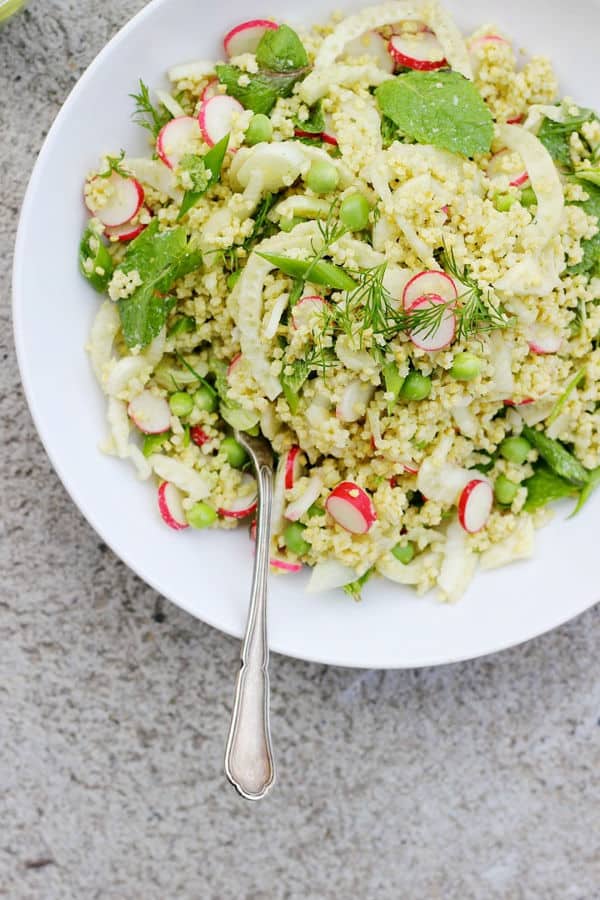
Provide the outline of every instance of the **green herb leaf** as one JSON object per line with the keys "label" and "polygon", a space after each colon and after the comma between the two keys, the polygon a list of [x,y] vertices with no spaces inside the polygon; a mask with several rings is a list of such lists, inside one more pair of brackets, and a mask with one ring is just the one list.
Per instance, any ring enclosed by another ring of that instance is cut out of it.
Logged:
{"label": "green herb leaf", "polygon": [[104,158],[107,166],[105,171],[99,173],[99,177],[104,178],[109,178],[111,174],[115,173],[123,177],[130,177],[130,173],[120,165],[122,164],[125,158],[125,151],[121,149],[119,156],[115,157],[108,155]]}
{"label": "green herb leaf", "polygon": [[576,495],[577,490],[570,482],[562,478],[545,465],[539,465],[532,476],[523,482],[523,486],[527,488],[528,494],[524,507],[525,511],[530,512],[540,508],[551,502]]}
{"label": "green herb leaf", "polygon": [[299,130],[309,135],[319,135],[325,130],[326,126],[325,118],[322,109],[322,104],[320,100],[318,103],[309,110],[309,117],[305,120],[301,120],[297,117],[294,118],[294,123]]}
{"label": "green herb leaf", "polygon": [[249,431],[257,425],[260,417],[254,412],[241,407],[238,403],[228,397],[229,385],[227,378],[227,366],[220,360],[213,359],[209,361],[209,369],[213,373],[215,380],[214,388],[218,394],[220,402],[219,411],[222,419],[233,428],[242,431]]}
{"label": "green herb leaf", "polygon": [[98,292],[105,292],[113,273],[113,261],[101,238],[89,225],[84,232],[79,247],[79,266],[82,274]]}
{"label": "green herb leaf", "polygon": [[[271,72],[245,73],[237,67],[230,65],[223,64],[216,66],[215,71],[220,82],[226,86],[227,93],[239,101],[245,108],[257,113],[269,114],[279,97],[286,98],[291,96],[295,84],[305,74],[306,70],[278,73]],[[248,84],[240,85],[239,81],[242,75],[247,75]]]}
{"label": "green herb leaf", "polygon": [[588,483],[589,473],[575,457],[559,442],[549,437],[542,432],[525,425],[523,425],[523,435],[538,452],[555,474],[578,487],[583,487]]}
{"label": "green herb leaf", "polygon": [[570,137],[575,132],[579,132],[583,124],[596,118],[595,114],[591,109],[580,108],[575,115],[565,117],[564,122],[556,122],[548,117],[544,118],[537,134],[538,138],[548,151],[555,163],[567,170],[572,172],[573,166],[570,150]]}
{"label": "green herb leaf", "polygon": [[386,115],[383,115],[381,122],[381,132],[383,148],[387,149],[396,141],[402,141],[403,137],[403,134],[393,120]]}
{"label": "green herb leaf", "polygon": [[229,132],[203,156],[191,154],[184,155],[180,163],[180,167],[189,173],[194,183],[193,189],[185,192],[178,217],[179,221],[197,202],[207,191],[210,187],[217,183],[220,177],[222,166],[229,142]]}
{"label": "green herb leaf", "polygon": [[139,81],[139,93],[133,93],[129,95],[135,102],[136,106],[132,117],[135,122],[147,130],[156,138],[162,127],[173,118],[172,114],[161,104],[156,108],[151,101],[148,87],[141,78]]}
{"label": "green herb leaf", "polygon": [[597,467],[589,472],[589,479],[587,484],[581,491],[576,505],[569,518],[571,518],[577,514],[583,507],[594,491],[600,484],[600,467]]}
{"label": "green herb leaf", "polygon": [[167,337],[174,337],[180,334],[195,332],[196,326],[196,319],[192,316],[183,315],[179,317],[172,323],[167,332]]}
{"label": "green herb leaf", "polygon": [[175,228],[158,233],[158,222],[155,218],[138,237],[132,241],[123,260],[116,270],[126,273],[136,270],[143,282],[130,297],[118,301],[123,334],[128,347],[145,346],[162,330],[174,301],[166,295],[176,280],[201,266],[202,258],[200,251],[190,249],[185,229]]}
{"label": "green herb leaf", "polygon": [[598,229],[595,235],[582,241],[583,259],[577,264],[569,267],[568,272],[572,274],[581,274],[594,273],[596,269],[600,267],[600,188],[590,183],[586,182],[583,186],[588,196],[588,201],[579,201],[574,204],[583,209],[587,215],[594,216],[598,219]]}
{"label": "green herb leaf", "polygon": [[292,414],[296,414],[298,407],[300,390],[310,374],[311,366],[306,360],[296,360],[289,366],[292,370],[290,374],[281,373],[280,380],[284,396]]}
{"label": "green herb leaf", "polygon": [[291,28],[284,24],[275,29],[266,29],[256,49],[256,60],[260,68],[274,72],[283,73],[297,70],[307,67],[309,63],[308,56],[304,47],[296,32]]}
{"label": "green herb leaf", "polygon": [[382,370],[385,386],[385,391],[394,395],[392,400],[388,401],[387,408],[390,415],[399,397],[405,379],[400,374],[397,366],[395,362],[385,363]]}
{"label": "green herb leaf", "polygon": [[493,120],[489,110],[473,83],[457,73],[452,71],[432,72],[411,71],[400,75],[380,85],[375,92],[381,112],[390,119],[404,133],[420,143],[431,144],[468,157],[489,151],[493,136]]}
{"label": "green herb leaf", "polygon": [[582,366],[572,378],[563,392],[556,402],[550,414],[545,421],[546,426],[550,425],[556,420],[572,392],[574,391],[585,377],[587,371],[585,366]]}

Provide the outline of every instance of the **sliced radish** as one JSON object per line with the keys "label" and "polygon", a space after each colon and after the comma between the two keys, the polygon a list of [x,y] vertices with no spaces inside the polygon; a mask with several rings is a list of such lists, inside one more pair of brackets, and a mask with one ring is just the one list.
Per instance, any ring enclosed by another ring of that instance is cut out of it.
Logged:
{"label": "sliced radish", "polygon": [[280,558],[274,557],[270,557],[270,567],[289,573],[298,573],[303,567],[301,563],[293,562]]}
{"label": "sliced radish", "polygon": [[412,461],[405,461],[400,464],[403,466],[405,473],[415,475],[419,473],[419,467]]}
{"label": "sliced radish", "polygon": [[219,508],[218,513],[221,517],[238,519],[245,518],[252,514],[257,509],[257,503],[256,480],[250,475],[245,472],[242,476],[242,483],[241,487],[245,489],[242,494],[232,502],[228,508]]}
{"label": "sliced radish", "polygon": [[524,119],[524,115],[522,114],[517,116],[509,118],[506,120],[506,124],[520,124],[522,123]]}
{"label": "sliced radish", "polygon": [[469,533],[475,533],[479,531],[487,524],[493,504],[493,492],[489,482],[478,479],[473,479],[465,486],[460,495],[458,503],[458,518],[463,529]]}
{"label": "sliced radish", "polygon": [[301,298],[294,307],[292,313],[292,319],[293,329],[297,329],[306,327],[310,324],[314,324],[318,321],[318,317],[322,314],[326,306],[326,301],[321,297],[317,295],[312,295]]}
{"label": "sliced radish", "polygon": [[450,216],[450,211],[451,213],[450,207],[448,204],[441,206],[440,211],[445,214],[445,222]]}
{"label": "sliced radish", "polygon": [[441,68],[448,65],[447,61],[444,56],[444,51],[435,35],[426,32],[417,37],[406,33],[392,36],[388,44],[389,51],[396,65],[422,71],[429,71]]}
{"label": "sliced radish", "polygon": [[291,521],[297,521],[319,498],[323,485],[321,477],[315,475],[310,478],[302,494],[296,500],[289,503],[285,511],[285,518]]}
{"label": "sliced radish", "polygon": [[506,148],[499,151],[492,156],[487,167],[487,176],[492,182],[497,182],[503,178],[508,178],[510,186],[517,187],[521,187],[529,181],[529,176],[527,171],[523,170],[522,165],[511,166],[508,170],[506,167],[507,154],[513,154]]}
{"label": "sliced radish", "polygon": [[275,21],[264,19],[254,19],[242,23],[233,28],[225,36],[223,42],[225,51],[230,58],[249,53],[255,53],[262,37],[267,30],[277,30],[278,26]]}
{"label": "sliced radish", "polygon": [[104,205],[96,207],[93,195],[85,195],[85,203],[87,207],[105,226],[114,227],[122,225],[130,221],[139,212],[144,200],[144,189],[138,180],[132,177],[125,177],[113,171],[107,179],[97,175],[90,183],[91,186],[107,186],[110,190],[110,195]]}
{"label": "sliced radish", "polygon": [[300,128],[295,128],[295,136],[300,138],[317,139],[332,146],[338,147],[338,141],[333,128],[332,117],[326,113],[325,116],[325,131],[318,133],[304,131]]}
{"label": "sliced radish", "polygon": [[452,301],[457,299],[458,291],[455,281],[451,276],[444,272],[436,270],[426,270],[415,275],[406,283],[402,295],[402,305],[406,310],[416,301],[428,295],[435,295],[440,297],[445,301]]}
{"label": "sliced radish", "polygon": [[502,44],[510,46],[510,43],[502,36],[495,34],[486,34],[478,37],[473,40],[470,45],[470,52],[480,49],[484,46],[491,43]]}
{"label": "sliced radish", "polygon": [[326,508],[328,512],[337,523],[346,530],[352,533],[361,534],[368,532],[377,518],[373,504],[368,494],[353,481],[340,482],[330,494],[326,502]]}
{"label": "sliced radish", "polygon": [[365,57],[370,57],[374,62],[378,68],[391,74],[394,70],[394,61],[388,49],[388,43],[382,35],[374,31],[370,31],[349,42],[344,48],[344,54],[354,59],[359,59]]}
{"label": "sliced radish", "polygon": [[[434,352],[444,349],[452,343],[456,330],[456,318],[451,309],[447,308],[443,313],[437,328],[433,332],[430,328],[414,329],[409,332],[409,337],[415,346],[429,352]],[[409,314],[433,305],[446,304],[446,300],[436,294],[423,297],[415,301],[408,309]]]}
{"label": "sliced radish", "polygon": [[503,405],[509,407],[526,406],[531,404],[535,402],[534,398],[528,397],[518,401],[513,399],[506,399],[503,401]]}
{"label": "sliced radish", "polygon": [[115,238],[120,241],[125,242],[133,239],[139,235],[147,225],[147,223],[138,222],[136,223],[129,222],[119,226],[107,227],[105,229],[105,235],[110,238]]}
{"label": "sliced radish", "polygon": [[182,495],[176,486],[169,482],[163,481],[158,489],[158,503],[160,514],[162,518],[168,526],[175,530],[182,530],[189,527],[188,523],[186,519],[182,503]]}
{"label": "sliced radish", "polygon": [[193,142],[201,137],[198,120],[191,116],[181,116],[170,120],[165,124],[158,134],[156,142],[156,152],[160,159],[171,169],[175,169],[184,155],[194,149]]}
{"label": "sliced radish", "polygon": [[342,421],[347,423],[354,422],[361,418],[365,415],[368,405],[376,388],[371,384],[357,379],[348,384],[344,390],[336,409],[336,417]]}
{"label": "sliced radish", "polygon": [[128,408],[128,414],[138,429],[146,434],[159,434],[169,430],[171,423],[171,414],[169,405],[166,399],[155,395],[148,390],[144,390],[130,401]]}
{"label": "sliced radish", "polygon": [[541,323],[534,323],[527,328],[525,335],[528,341],[530,349],[533,353],[540,355],[553,354],[558,352],[562,343],[562,338],[558,331],[551,326]]}
{"label": "sliced radish", "polygon": [[219,94],[219,87],[220,81],[216,78],[212,78],[206,85],[200,97],[201,102],[204,102]]}
{"label": "sliced radish", "polygon": [[193,443],[200,447],[201,447],[210,440],[210,436],[206,434],[206,433],[200,426],[196,425],[190,429],[190,437]]}
{"label": "sliced radish", "polygon": [[242,354],[238,353],[233,357],[228,366],[226,371],[226,375],[229,380],[231,375],[242,360]]}
{"label": "sliced radish", "polygon": [[245,110],[244,108],[235,98],[219,94],[202,103],[198,116],[199,125],[204,139],[209,146],[213,146],[221,140],[227,133],[231,132],[233,119]]}
{"label": "sliced radish", "polygon": [[285,464],[284,486],[286,490],[292,489],[297,479],[299,478],[302,467],[300,455],[301,451],[299,446],[295,445],[286,453]]}

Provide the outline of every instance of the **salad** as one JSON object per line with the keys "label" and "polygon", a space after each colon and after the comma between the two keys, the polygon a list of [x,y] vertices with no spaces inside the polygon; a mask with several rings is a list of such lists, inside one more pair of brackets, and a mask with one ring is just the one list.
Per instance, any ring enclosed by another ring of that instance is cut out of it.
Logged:
{"label": "salad", "polygon": [[271,567],[282,574],[312,567],[308,590],[342,588],[356,598],[370,576],[379,575],[423,593],[436,585],[441,599],[453,602],[465,591],[478,565],[487,570],[534,554],[535,530],[550,520],[552,502],[569,497],[577,513],[600,481],[600,119],[559,92],[550,62],[542,57],[519,59],[508,37],[490,24],[465,37],[438,3],[396,0],[301,32],[267,18],[240,23],[225,35],[223,61],[185,61],[168,71],[169,89],[150,90],[142,79],[132,97],[135,119],[148,134],[148,153],[137,157],[111,147],[85,181],[85,203],[91,215],[80,244],[80,269],[93,288],[103,295],[88,342],[91,363],[108,402],[106,452],[131,460],[140,478],[155,483],[158,512],[171,530],[246,527],[252,539],[257,487],[245,452],[232,435],[233,428],[264,436],[276,452]]}

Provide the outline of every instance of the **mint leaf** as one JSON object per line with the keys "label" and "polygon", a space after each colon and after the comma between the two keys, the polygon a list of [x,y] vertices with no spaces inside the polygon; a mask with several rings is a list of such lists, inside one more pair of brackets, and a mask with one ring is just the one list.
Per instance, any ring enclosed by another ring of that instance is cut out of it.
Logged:
{"label": "mint leaf", "polygon": [[384,149],[388,149],[394,141],[402,141],[403,136],[396,124],[387,116],[383,114],[381,124],[381,128],[382,144]]}
{"label": "mint leaf", "polygon": [[579,263],[570,267],[568,271],[572,274],[579,274],[594,273],[596,269],[600,269],[600,188],[586,181],[582,186],[588,195],[588,201],[579,201],[573,204],[580,207],[589,215],[597,217],[598,221],[598,229],[595,235],[582,241],[583,257]]}
{"label": "mint leaf", "polygon": [[472,82],[453,71],[428,72],[410,71],[380,85],[375,92],[381,112],[390,119],[402,132],[420,143],[433,145],[469,157],[489,151],[493,136],[493,120],[488,108]]}
{"label": "mint leaf", "polygon": [[578,108],[578,114],[566,117],[563,122],[556,122],[548,117],[544,118],[537,134],[538,138],[548,151],[555,163],[567,170],[572,172],[573,166],[570,151],[570,137],[575,132],[579,132],[583,124],[596,118],[595,113],[590,109]]}
{"label": "mint leaf", "polygon": [[276,29],[267,29],[260,40],[256,53],[256,61],[261,69],[279,73],[284,73],[305,68],[309,65],[308,55],[300,39],[294,30],[285,24]]}
{"label": "mint leaf", "polygon": [[527,488],[528,493],[526,502],[524,506],[525,511],[531,512],[544,506],[551,502],[576,495],[577,489],[570,483],[558,475],[545,465],[540,465],[532,476],[523,482],[523,486]]}
{"label": "mint leaf", "polygon": [[[238,100],[245,108],[257,113],[269,114],[279,97],[290,97],[294,86],[304,72],[299,73],[294,71],[283,74],[268,72],[260,72],[255,74],[245,73],[237,67],[226,64],[216,66],[216,73],[220,83],[224,84],[228,94]],[[240,85],[238,80],[245,74],[249,80],[248,84]]]}
{"label": "mint leaf", "polygon": [[311,135],[319,135],[325,130],[326,124],[324,114],[323,115],[321,100],[317,104],[310,109],[308,119],[302,121],[297,117],[294,118],[294,122],[297,128],[301,131]]}
{"label": "mint leaf", "polygon": [[162,330],[174,300],[166,295],[176,280],[201,266],[202,257],[199,251],[190,250],[185,229],[180,227],[158,233],[158,222],[155,218],[140,235],[131,243],[123,260],[116,270],[127,273],[137,270],[143,282],[130,297],[118,301],[122,330],[128,347],[145,346]]}
{"label": "mint leaf", "polygon": [[178,221],[189,211],[206,192],[213,185],[219,180],[223,162],[228,147],[230,134],[227,134],[202,157],[198,155],[188,154],[183,157],[179,166],[189,173],[193,183],[193,189],[185,192],[178,217]]}
{"label": "mint leaf", "polygon": [[290,374],[286,374],[285,371],[280,374],[280,381],[284,396],[292,414],[296,414],[298,407],[300,390],[310,374],[312,367],[311,363],[303,359],[299,359],[290,364],[292,370]]}

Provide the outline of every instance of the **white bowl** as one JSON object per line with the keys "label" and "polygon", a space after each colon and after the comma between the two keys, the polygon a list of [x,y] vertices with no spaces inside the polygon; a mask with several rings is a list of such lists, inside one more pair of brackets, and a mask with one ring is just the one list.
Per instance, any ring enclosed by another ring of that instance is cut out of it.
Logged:
{"label": "white bowl", "polygon": [[[93,378],[84,347],[99,297],[84,282],[77,269],[78,242],[86,219],[81,198],[83,177],[104,151],[144,151],[146,144],[141,129],[131,123],[132,102],[128,96],[141,76],[150,86],[166,85],[165,69],[178,62],[221,55],[221,37],[235,22],[274,11],[233,0],[225,6],[196,0],[153,0],[106,46],[77,84],[54,123],[33,172],[22,211],[14,263],[14,324],[19,363],[32,415],[52,463],[76,504],[108,545],[150,585],[195,616],[228,633],[241,635],[245,623],[252,564],[250,545],[244,527],[236,533],[173,532],[164,527],[156,512],[155,490],[147,483],[140,483],[129,464],[101,455],[97,446],[105,432],[105,402]],[[439,664],[486,654],[539,635],[585,610],[598,599],[597,562],[591,535],[600,531],[600,503],[592,501],[580,516],[565,523],[563,507],[550,527],[538,534],[536,558],[498,571],[478,575],[465,598],[455,606],[442,605],[432,597],[422,598],[380,579],[366,587],[364,602],[356,603],[341,593],[306,595],[304,576],[272,577],[269,616],[270,642],[274,650],[304,659],[356,667],[408,667]],[[463,29],[493,21],[530,52],[547,54],[555,61],[563,91],[589,107],[597,100],[594,90],[600,75],[597,38],[600,33],[600,4],[582,0],[568,4],[545,0],[471,0],[447,3]],[[277,3],[277,19],[295,23],[322,20],[338,0],[305,0],[301,8],[290,2]]]}

